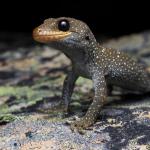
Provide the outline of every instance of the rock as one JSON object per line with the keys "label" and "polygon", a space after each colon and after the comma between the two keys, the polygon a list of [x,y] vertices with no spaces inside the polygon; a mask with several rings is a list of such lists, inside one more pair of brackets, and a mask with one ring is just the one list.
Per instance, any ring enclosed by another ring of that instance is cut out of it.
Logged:
{"label": "rock", "polygon": [[[64,115],[62,109],[59,104],[61,100],[62,83],[65,77],[65,73],[69,70],[70,62],[62,53],[42,45],[33,43],[30,37],[18,34],[17,36],[7,36],[0,42],[0,49],[1,53],[0,58],[0,84],[1,82],[0,91],[0,149],[19,149],[23,150],[30,149],[48,149],[52,150],[61,149],[68,150],[72,149],[79,150],[77,149],[107,150],[146,149],[150,149],[150,95],[140,95],[130,94],[115,87],[111,95],[108,98],[109,103],[103,108],[95,125],[86,130],[85,135],[81,135],[77,133],[72,133],[69,126],[65,123],[72,120],[75,114],[81,116],[85,113],[92,99],[93,94],[92,87],[92,83],[90,80],[79,78],[73,96],[73,101],[70,107],[71,112],[67,115]],[[148,30],[147,32],[125,36],[115,39],[109,39],[103,43],[103,46],[117,48],[130,54],[137,58],[137,60],[147,66],[147,70],[150,70],[149,65],[150,67],[150,33]],[[17,39],[19,36],[19,41],[17,44]]]}

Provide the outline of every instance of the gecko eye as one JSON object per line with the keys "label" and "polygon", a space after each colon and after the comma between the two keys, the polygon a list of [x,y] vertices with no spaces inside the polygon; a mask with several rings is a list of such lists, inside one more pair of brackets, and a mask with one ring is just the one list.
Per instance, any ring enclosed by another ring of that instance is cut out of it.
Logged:
{"label": "gecko eye", "polygon": [[70,25],[68,21],[66,20],[62,20],[58,22],[58,29],[61,31],[68,31],[70,27]]}

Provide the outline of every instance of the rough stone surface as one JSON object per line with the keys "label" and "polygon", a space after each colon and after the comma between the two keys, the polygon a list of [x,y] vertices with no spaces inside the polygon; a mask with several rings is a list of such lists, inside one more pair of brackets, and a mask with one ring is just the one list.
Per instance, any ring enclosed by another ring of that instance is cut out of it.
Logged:
{"label": "rough stone surface", "polygon": [[[77,133],[72,133],[67,122],[73,121],[75,116],[82,116],[86,111],[92,99],[93,92],[92,89],[92,82],[86,79],[80,78],[77,82],[72,102],[70,108],[71,112],[66,116],[61,112],[61,109],[58,105],[61,96],[62,84],[66,73],[69,69],[70,65],[69,61],[61,52],[50,49],[46,46],[34,43],[30,36],[21,34],[16,34],[9,36],[6,34],[0,34],[0,87],[0,150],[25,150],[29,149],[56,150],[68,150],[72,149],[77,150],[144,150],[150,150],[150,95],[135,95],[117,88],[113,90],[112,95],[108,97],[108,103],[101,112],[95,125],[86,130],[84,135]],[[130,35],[114,39],[109,39],[102,44],[107,47],[119,48],[120,50],[125,51],[137,58],[137,60],[147,66],[147,69],[150,73],[150,32],[148,31],[143,33]]]}

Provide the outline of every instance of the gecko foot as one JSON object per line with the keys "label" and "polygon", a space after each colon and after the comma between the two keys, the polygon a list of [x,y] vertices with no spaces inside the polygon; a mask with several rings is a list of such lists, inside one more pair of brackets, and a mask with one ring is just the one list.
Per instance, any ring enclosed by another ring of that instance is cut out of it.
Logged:
{"label": "gecko foot", "polygon": [[87,120],[87,119],[83,117],[84,118],[82,118],[79,120],[72,123],[71,124],[71,130],[74,132],[80,132],[78,133],[83,134],[86,132],[84,130],[88,128],[89,127],[94,124],[94,121],[92,120]]}
{"label": "gecko foot", "polygon": [[68,105],[67,105],[63,102],[61,100],[59,105],[62,110],[64,113],[68,113]]}

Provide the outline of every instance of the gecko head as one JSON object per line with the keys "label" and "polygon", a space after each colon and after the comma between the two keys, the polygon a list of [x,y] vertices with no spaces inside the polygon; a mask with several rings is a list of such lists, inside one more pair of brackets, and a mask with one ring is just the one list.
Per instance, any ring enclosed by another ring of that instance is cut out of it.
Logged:
{"label": "gecko head", "polygon": [[76,48],[82,49],[86,48],[95,43],[96,43],[95,37],[87,25],[83,22],[79,20],[73,18],[61,17],[59,18],[50,18],[45,20],[44,23],[33,30],[33,36],[34,40],[35,40],[42,43],[46,43],[55,48],[60,49],[78,49]]}

